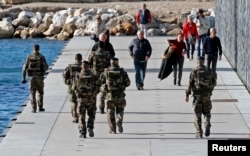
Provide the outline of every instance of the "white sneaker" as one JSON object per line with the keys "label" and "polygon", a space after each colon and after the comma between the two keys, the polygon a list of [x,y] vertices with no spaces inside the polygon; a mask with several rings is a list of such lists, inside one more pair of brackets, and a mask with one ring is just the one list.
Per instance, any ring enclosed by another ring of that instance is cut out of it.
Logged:
{"label": "white sneaker", "polygon": [[187,57],[186,61],[190,61],[189,57],[188,59]]}

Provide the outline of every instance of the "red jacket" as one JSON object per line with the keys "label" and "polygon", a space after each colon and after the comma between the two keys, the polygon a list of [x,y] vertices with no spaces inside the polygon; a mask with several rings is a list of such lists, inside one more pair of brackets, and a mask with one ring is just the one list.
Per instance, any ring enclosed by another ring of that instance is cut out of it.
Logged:
{"label": "red jacket", "polygon": [[196,24],[192,22],[191,26],[189,22],[185,22],[183,25],[182,33],[183,33],[185,39],[188,39],[188,34],[189,32],[192,36],[196,36],[196,38],[199,38],[199,34],[198,33]]}

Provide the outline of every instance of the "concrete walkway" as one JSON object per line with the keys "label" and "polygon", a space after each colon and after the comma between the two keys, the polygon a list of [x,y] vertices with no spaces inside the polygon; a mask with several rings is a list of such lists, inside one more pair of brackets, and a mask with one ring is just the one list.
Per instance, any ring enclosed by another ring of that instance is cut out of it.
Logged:
{"label": "concrete walkway", "polygon": [[184,70],[182,82],[182,86],[174,86],[172,75],[160,82],[157,76],[161,61],[160,57],[166,48],[165,37],[149,37],[153,50],[152,56],[148,63],[148,68],[145,81],[144,91],[137,91],[134,81],[134,70],[133,63],[128,53],[128,46],[133,37],[129,37],[111,37],[111,42],[120,61],[120,65],[128,71],[132,84],[126,89],[127,99],[127,106],[125,110],[124,123],[124,134],[108,134],[107,116],[97,112],[94,132],[96,137],[84,139],[79,137],[77,124],[72,123],[69,100],[67,96],[67,86],[63,84],[62,75],[63,70],[68,64],[73,62],[75,53],[82,53],[85,58],[87,58],[89,49],[94,42],[87,37],[76,37],[70,40],[53,66],[49,74],[45,80],[45,98],[44,100],[46,111],[42,113],[31,114],[30,100],[27,101],[27,106],[24,106],[21,111],[5,131],[6,135],[2,135],[0,146],[0,156],[19,156],[88,156],[162,156],[207,156],[207,139],[214,139],[243,138],[249,138],[250,130],[250,98],[249,94],[242,83],[229,64],[225,57],[218,64],[218,83],[212,97],[213,102],[211,135],[209,138],[195,139],[195,129],[193,125],[194,116],[191,102],[187,103],[184,101],[185,97],[185,91],[191,69],[195,67],[196,61],[184,62]]}

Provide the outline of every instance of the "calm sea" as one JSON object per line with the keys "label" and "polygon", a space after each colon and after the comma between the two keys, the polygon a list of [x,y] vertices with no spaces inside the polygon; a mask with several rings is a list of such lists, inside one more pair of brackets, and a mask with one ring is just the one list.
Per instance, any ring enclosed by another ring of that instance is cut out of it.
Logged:
{"label": "calm sea", "polygon": [[28,39],[24,40],[20,39],[1,39],[0,42],[0,134],[1,134],[10,121],[28,97],[29,95],[28,87],[28,83],[24,84],[21,83],[22,75],[22,67],[28,54],[32,53],[33,44],[40,44],[40,51],[46,58],[48,64],[51,65],[54,60],[64,47],[66,42],[62,41],[43,39]]}

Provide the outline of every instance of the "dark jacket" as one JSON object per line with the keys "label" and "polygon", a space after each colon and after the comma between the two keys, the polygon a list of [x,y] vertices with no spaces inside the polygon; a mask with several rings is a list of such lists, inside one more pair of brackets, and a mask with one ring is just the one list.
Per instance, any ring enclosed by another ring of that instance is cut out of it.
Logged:
{"label": "dark jacket", "polygon": [[[115,56],[115,52],[113,47],[111,43],[109,42],[105,42],[104,49],[104,50],[109,52],[110,54],[110,56],[111,58]],[[98,42],[96,42],[92,48],[92,51],[97,51],[98,49]]]}
{"label": "dark jacket", "polygon": [[205,53],[205,54],[218,56],[218,51],[220,56],[221,54],[222,56],[222,48],[220,40],[216,35],[214,38],[210,38],[209,35],[205,40],[203,49]]}
{"label": "dark jacket", "polygon": [[131,56],[134,56],[136,60],[141,61],[145,61],[145,57],[147,56],[150,57],[152,52],[152,49],[150,44],[148,40],[146,39],[138,40],[140,39],[136,38],[134,39],[133,39],[129,46],[129,51]]}

